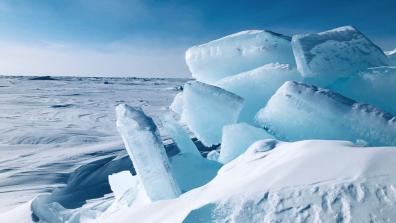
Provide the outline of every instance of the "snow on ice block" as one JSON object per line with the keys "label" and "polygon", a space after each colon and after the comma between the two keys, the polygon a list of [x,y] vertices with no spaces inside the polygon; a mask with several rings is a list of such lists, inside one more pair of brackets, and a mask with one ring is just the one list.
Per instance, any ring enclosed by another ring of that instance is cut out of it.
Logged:
{"label": "snow on ice block", "polygon": [[289,64],[268,64],[261,67],[233,76],[227,77],[218,81],[215,85],[243,97],[245,101],[244,106],[239,117],[239,121],[250,123],[253,123],[255,114],[266,104],[269,99],[283,83],[289,80],[297,80],[301,79],[301,76],[296,69],[292,69]]}
{"label": "snow on ice block", "polygon": [[389,64],[392,66],[396,66],[396,47],[394,50],[385,52],[385,53],[387,56],[389,60]]}
{"label": "snow on ice block", "polygon": [[396,115],[396,67],[378,67],[376,68],[370,68],[362,72],[357,75],[344,79],[338,81],[329,88],[335,91],[354,100],[365,103],[370,104],[394,115]]}
{"label": "snow on ice block", "polygon": [[201,157],[201,155],[199,151],[193,142],[188,134],[183,128],[170,114],[165,114],[161,119],[163,126],[166,131],[170,136],[174,142],[175,142],[181,153],[188,153]]}
{"label": "snow on ice block", "polygon": [[135,169],[148,195],[152,201],[175,198],[179,196],[181,193],[180,189],[171,172],[170,164],[156,126],[153,120],[149,117],[139,108],[131,107],[124,104],[120,104],[116,108],[117,123],[116,121],[117,128],[124,142],[127,151],[133,163]]}
{"label": "snow on ice block", "polygon": [[274,138],[264,130],[250,125],[245,123],[238,123],[224,126],[223,130],[220,155],[218,161],[222,163],[227,163],[234,159],[246,151],[246,150],[250,145],[258,140],[263,139],[269,139]]}
{"label": "snow on ice block", "polygon": [[115,173],[108,176],[109,183],[112,190],[116,199],[120,199],[124,194],[125,192],[131,188],[132,188],[136,187],[137,181],[137,179],[133,177],[131,173],[128,171],[120,171],[122,172]]}
{"label": "snow on ice block", "polygon": [[182,113],[183,107],[183,92],[178,92],[180,93],[176,94],[173,101],[169,107],[170,109],[171,110],[179,115],[183,114]]}
{"label": "snow on ice block", "polygon": [[202,143],[206,146],[218,145],[221,141],[222,129],[224,125],[236,123],[244,101],[241,97],[218,87],[206,84],[196,81],[191,81],[184,84],[183,101],[183,106],[182,121],[186,123],[189,128]]}
{"label": "snow on ice block", "polygon": [[314,78],[314,83],[322,83],[327,84],[342,76],[350,75],[370,67],[384,66],[388,65],[388,59],[380,48],[363,35],[362,33],[352,26],[346,26],[315,34],[295,35],[292,38],[292,46],[296,61],[297,67],[304,78]]}
{"label": "snow on ice block", "polygon": [[305,139],[334,139],[355,141],[358,140],[363,140],[374,146],[383,146],[396,145],[396,118],[389,114],[367,104],[360,104],[350,99],[331,91],[313,86],[295,82],[286,82],[272,97],[264,108],[257,113],[256,117],[257,123],[262,127],[266,129],[277,138],[289,141],[293,141]]}
{"label": "snow on ice block", "polygon": [[237,33],[218,39],[202,45],[192,47],[186,51],[186,62],[194,78],[202,82],[211,83],[222,78],[250,70],[269,63],[274,63],[295,64],[295,62],[290,42],[291,38],[286,36],[269,31],[261,30],[250,30]]}

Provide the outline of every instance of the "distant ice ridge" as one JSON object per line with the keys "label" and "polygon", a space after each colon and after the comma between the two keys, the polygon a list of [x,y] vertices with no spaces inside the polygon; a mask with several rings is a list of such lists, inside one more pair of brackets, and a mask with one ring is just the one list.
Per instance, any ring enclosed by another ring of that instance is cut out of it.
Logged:
{"label": "distant ice ridge", "polygon": [[239,96],[218,87],[195,81],[191,81],[184,84],[183,99],[183,110],[181,119],[186,123],[189,128],[202,143],[207,146],[218,145],[221,141],[222,129],[224,125],[232,124],[237,122],[241,110],[243,106],[244,100]]}
{"label": "distant ice ridge", "polygon": [[289,141],[293,141],[307,139],[332,139],[356,141],[357,140],[363,140],[374,146],[396,146],[396,118],[389,114],[369,105],[358,103],[337,93],[310,85],[294,82],[286,82],[272,97],[264,108],[257,113],[256,117],[257,123],[279,139]]}
{"label": "distant ice ridge", "polygon": [[351,26],[346,26],[315,34],[294,35],[292,38],[292,46],[298,69],[303,77],[307,78],[311,78],[314,83],[321,83],[323,84],[330,83],[340,77],[345,76],[352,75],[359,71],[363,70],[370,67],[386,66],[390,63],[382,50],[367,38],[359,31],[355,28]]}
{"label": "distant ice ridge", "polygon": [[286,36],[269,31],[261,30],[249,30],[237,33],[197,46],[192,47],[186,51],[186,62],[194,78],[201,82],[212,83],[220,79],[253,69],[269,63],[295,64],[290,42],[291,38]]}
{"label": "distant ice ridge", "polygon": [[293,68],[288,64],[273,63],[262,66],[255,69],[232,76],[224,78],[216,82],[215,85],[243,97],[245,101],[244,106],[239,117],[239,121],[244,122],[253,123],[255,114],[266,104],[269,99],[282,84],[287,81],[292,80],[296,81],[301,79],[301,76],[295,68]]}
{"label": "distant ice ridge", "polygon": [[145,189],[147,194],[152,201],[175,198],[181,194],[181,191],[177,183],[172,174],[170,164],[154,121],[149,117],[139,108],[134,108],[124,104],[121,104],[116,107],[117,123],[117,127],[126,147],[128,153],[134,165],[134,167]]}

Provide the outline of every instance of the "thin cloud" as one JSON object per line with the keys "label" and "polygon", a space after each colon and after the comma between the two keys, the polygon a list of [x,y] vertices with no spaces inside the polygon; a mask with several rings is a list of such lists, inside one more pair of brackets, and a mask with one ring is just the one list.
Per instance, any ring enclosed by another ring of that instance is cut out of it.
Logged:
{"label": "thin cloud", "polygon": [[0,42],[0,75],[67,75],[90,76],[128,76],[151,77],[186,77],[190,76],[189,72],[184,61],[184,49],[180,48],[173,49],[165,48],[156,48],[146,51],[128,46],[121,47],[120,42],[116,47],[112,46],[104,47],[105,50],[83,49],[77,47],[54,43],[43,43],[39,45],[29,45],[13,42]]}

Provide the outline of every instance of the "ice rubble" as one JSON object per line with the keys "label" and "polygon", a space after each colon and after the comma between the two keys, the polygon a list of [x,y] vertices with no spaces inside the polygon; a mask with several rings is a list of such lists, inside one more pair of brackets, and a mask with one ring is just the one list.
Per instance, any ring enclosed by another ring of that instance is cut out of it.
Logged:
{"label": "ice rubble", "polygon": [[285,82],[291,80],[300,80],[301,76],[295,68],[293,68],[288,64],[283,64],[276,63],[272,64],[268,64],[252,70],[232,76],[224,78],[216,82],[215,85],[243,97],[245,101],[244,106],[239,117],[239,121],[253,123],[255,114],[263,107],[278,88]]}
{"label": "ice rubble", "polygon": [[189,128],[202,143],[207,146],[218,145],[221,141],[222,129],[224,125],[236,123],[244,101],[241,97],[218,87],[206,84],[196,81],[191,81],[184,84],[183,99],[183,110],[181,119],[186,123]]}
{"label": "ice rubble", "polygon": [[303,77],[308,78],[313,78],[314,83],[319,83],[323,84],[330,83],[340,77],[350,75],[370,67],[385,66],[389,63],[388,59],[380,48],[363,35],[362,33],[352,26],[346,26],[315,34],[294,35],[292,38],[292,46],[296,61],[297,67]]}
{"label": "ice rubble", "polygon": [[258,140],[263,139],[269,139],[273,137],[264,130],[250,125],[245,123],[239,123],[235,124],[227,125],[223,127],[222,136],[220,155],[218,161],[222,163],[226,163],[234,159],[240,155],[253,143]]}
{"label": "ice rubble", "polygon": [[170,164],[156,126],[152,119],[144,114],[144,112],[139,108],[134,108],[124,104],[121,104],[116,107],[117,123],[117,128],[123,140],[129,155],[134,165],[134,167],[148,195],[152,201],[175,198],[179,196],[181,192],[179,186],[173,176],[172,176]]}
{"label": "ice rubble", "polygon": [[212,83],[219,79],[253,69],[268,63],[274,63],[295,64],[289,37],[269,31],[261,30],[249,30],[233,34],[211,42],[201,45],[192,47],[186,51],[186,62],[194,78],[201,82]]}
{"label": "ice rubble", "polygon": [[389,114],[369,105],[358,103],[337,93],[310,85],[290,81],[285,83],[271,98],[266,106],[256,114],[256,119],[259,125],[266,129],[276,137],[283,140],[290,141],[309,139],[335,139],[355,141],[360,139],[364,140],[373,146],[385,146],[396,145],[396,118]]}

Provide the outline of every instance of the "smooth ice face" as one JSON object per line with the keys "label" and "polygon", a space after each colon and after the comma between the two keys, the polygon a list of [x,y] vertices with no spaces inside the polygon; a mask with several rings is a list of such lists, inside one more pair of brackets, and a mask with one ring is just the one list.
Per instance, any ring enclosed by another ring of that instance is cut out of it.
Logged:
{"label": "smooth ice face", "polygon": [[385,52],[386,56],[388,57],[390,66],[396,66],[396,47],[394,50]]}
{"label": "smooth ice face", "polygon": [[370,104],[394,115],[396,115],[396,67],[379,67],[377,68],[370,68],[362,72],[357,75],[344,79],[338,81],[331,85],[330,89],[336,91],[336,92],[360,102]]}
{"label": "smooth ice face", "polygon": [[156,126],[153,120],[149,117],[139,108],[135,108],[124,104],[120,104],[116,108],[117,123],[116,121],[117,128],[124,142],[127,151],[133,163],[135,169],[144,187],[147,194],[152,201],[175,198],[181,194],[180,188],[172,175],[169,161],[167,156]]}
{"label": "smooth ice face", "polygon": [[357,140],[363,140],[374,146],[383,146],[396,145],[396,118],[389,114],[369,105],[357,103],[350,99],[331,91],[313,86],[295,82],[286,82],[274,95],[263,109],[258,112],[256,119],[258,124],[269,131],[277,138],[289,141],[294,141],[308,139],[332,139],[356,141]]}
{"label": "smooth ice face", "polygon": [[161,119],[163,126],[166,131],[170,136],[174,142],[175,142],[181,153],[188,153],[201,157],[201,155],[199,151],[193,142],[188,134],[183,128],[170,114],[165,114]]}
{"label": "smooth ice face", "polygon": [[292,46],[296,61],[297,67],[304,78],[312,78],[313,83],[330,83],[339,77],[350,75],[367,68],[388,65],[388,59],[380,48],[363,35],[360,31],[351,26],[346,26],[319,33],[314,34],[296,35],[292,37]]}
{"label": "smooth ice face", "polygon": [[202,143],[206,146],[218,145],[221,141],[222,129],[224,125],[236,123],[240,112],[243,106],[243,98],[221,88],[196,81],[191,81],[184,84],[183,99],[183,106],[182,121],[186,123],[189,128]]}
{"label": "smooth ice face", "polygon": [[246,151],[246,150],[250,145],[258,140],[263,139],[269,139],[274,138],[264,130],[250,125],[245,123],[238,123],[224,126],[223,130],[220,155],[218,161],[224,164],[234,159]]}
{"label": "smooth ice face", "polygon": [[182,113],[183,107],[183,92],[178,92],[180,93],[176,94],[169,108],[171,109],[169,110],[171,110],[179,115],[183,114]]}
{"label": "smooth ice face", "polygon": [[269,99],[281,85],[290,80],[300,80],[301,76],[296,69],[287,64],[268,64],[261,67],[237,75],[224,78],[216,82],[216,85],[226,90],[236,94],[244,98],[245,102],[239,118],[241,122],[253,123],[255,114],[266,104]]}
{"label": "smooth ice face", "polygon": [[250,30],[233,34],[207,43],[202,45],[192,47],[186,51],[186,62],[191,72],[193,77],[199,81],[207,83],[212,83],[224,77],[233,75],[259,67],[265,64],[272,63],[295,64],[295,62],[290,42],[291,38],[286,36],[269,31],[259,30]]}

